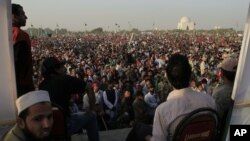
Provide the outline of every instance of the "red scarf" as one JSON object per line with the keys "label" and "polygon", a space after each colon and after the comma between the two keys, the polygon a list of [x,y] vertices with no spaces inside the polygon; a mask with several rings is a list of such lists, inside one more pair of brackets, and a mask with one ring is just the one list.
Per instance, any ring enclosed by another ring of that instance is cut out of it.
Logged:
{"label": "red scarf", "polygon": [[25,41],[30,48],[31,46],[31,42],[28,34],[22,30],[18,27],[13,26],[15,27],[12,28],[12,34],[13,34],[12,36],[13,40],[13,44],[17,44],[16,43],[21,41]]}

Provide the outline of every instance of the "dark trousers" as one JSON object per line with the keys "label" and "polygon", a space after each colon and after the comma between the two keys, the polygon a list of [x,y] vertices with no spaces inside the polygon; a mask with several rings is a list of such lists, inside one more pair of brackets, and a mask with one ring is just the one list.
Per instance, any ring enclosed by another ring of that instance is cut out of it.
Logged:
{"label": "dark trousers", "polygon": [[142,123],[135,123],[132,129],[129,133],[126,139],[126,141],[145,141],[145,137],[148,135],[152,135],[152,127],[153,126]]}

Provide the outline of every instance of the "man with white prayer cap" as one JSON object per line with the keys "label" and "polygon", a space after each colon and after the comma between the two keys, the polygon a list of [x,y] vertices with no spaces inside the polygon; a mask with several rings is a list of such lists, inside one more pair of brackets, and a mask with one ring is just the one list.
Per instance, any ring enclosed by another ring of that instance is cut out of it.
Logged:
{"label": "man with white prayer cap", "polygon": [[233,102],[233,101],[231,97],[233,89],[234,81],[235,79],[238,62],[238,60],[234,58],[228,57],[229,58],[225,58],[218,66],[218,67],[220,70],[220,78],[222,81],[222,85],[218,86],[214,91],[212,95],[217,105],[218,112],[222,119],[225,119],[227,115],[229,108],[232,106]]}
{"label": "man with white prayer cap", "polygon": [[18,115],[16,123],[16,125],[4,135],[2,141],[49,141],[50,139],[50,135],[53,123],[52,108],[49,95],[47,91],[41,90],[37,91],[32,91],[25,94],[20,97],[16,100],[16,103]]}

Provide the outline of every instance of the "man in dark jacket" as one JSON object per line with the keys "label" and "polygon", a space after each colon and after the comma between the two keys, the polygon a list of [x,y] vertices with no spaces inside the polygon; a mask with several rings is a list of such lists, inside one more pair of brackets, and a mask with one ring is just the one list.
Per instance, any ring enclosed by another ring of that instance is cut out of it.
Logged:
{"label": "man in dark jacket", "polygon": [[14,49],[14,55],[15,69],[16,77],[17,91],[17,95],[18,97],[30,91],[34,90],[34,85],[32,77],[33,73],[32,59],[31,48],[31,42],[28,34],[19,27],[21,27],[26,25],[26,21],[27,17],[22,7],[18,4],[12,4],[12,26],[13,26],[12,30],[12,34]]}
{"label": "man in dark jacket", "polygon": [[[68,126],[69,124],[68,130],[70,135],[72,135],[76,133],[83,128],[87,130],[88,137],[90,141],[99,141],[98,127],[97,124],[96,117],[93,111],[89,111],[85,113],[70,113],[69,109],[70,103],[70,99],[72,94],[83,94],[85,89],[86,84],[83,80],[67,75],[66,74],[66,69],[64,66],[64,62],[60,61],[54,57],[48,57],[50,58],[46,58],[42,64],[41,72],[44,78],[44,79],[39,86],[39,89],[48,91],[52,102],[57,104],[62,107],[66,114],[68,118]],[[92,101],[90,96],[90,101]]]}

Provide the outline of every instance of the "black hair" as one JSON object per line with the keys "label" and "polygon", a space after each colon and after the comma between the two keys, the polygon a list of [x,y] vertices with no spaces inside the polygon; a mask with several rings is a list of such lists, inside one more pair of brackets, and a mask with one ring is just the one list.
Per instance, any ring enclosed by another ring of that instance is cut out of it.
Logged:
{"label": "black hair", "polygon": [[51,76],[51,74],[57,74],[56,69],[58,69],[63,66],[62,65],[61,63],[53,64],[55,65],[51,66],[43,62],[41,66],[41,73],[44,78],[47,78]]}
{"label": "black hair", "polygon": [[44,78],[47,78],[51,76],[51,74],[56,74],[58,73],[54,70],[60,68],[60,65],[50,68],[46,68],[46,67],[47,66],[43,65],[41,67],[41,73]]}
{"label": "black hair", "polygon": [[136,97],[143,96],[143,95],[142,91],[136,91]]}
{"label": "black hair", "polygon": [[23,8],[21,5],[17,4],[14,4],[13,2],[12,7],[12,14],[17,15],[17,17],[20,13],[20,9],[24,9]]}
{"label": "black hair", "polygon": [[201,81],[202,84],[207,84],[207,79],[203,78]]}
{"label": "black hair", "polygon": [[18,118],[19,117],[24,120],[25,120],[28,115],[29,111],[28,109],[30,108],[28,108],[24,110],[19,114]]}
{"label": "black hair", "polygon": [[189,82],[191,77],[191,67],[190,65],[187,57],[183,55],[179,54],[175,54],[171,56],[167,65],[167,66],[166,70],[169,81],[173,86],[174,88],[179,89],[185,88],[189,86]]}
{"label": "black hair", "polygon": [[221,69],[223,76],[227,78],[228,80],[233,81],[235,80],[236,72],[228,71],[227,71],[223,69]]}

